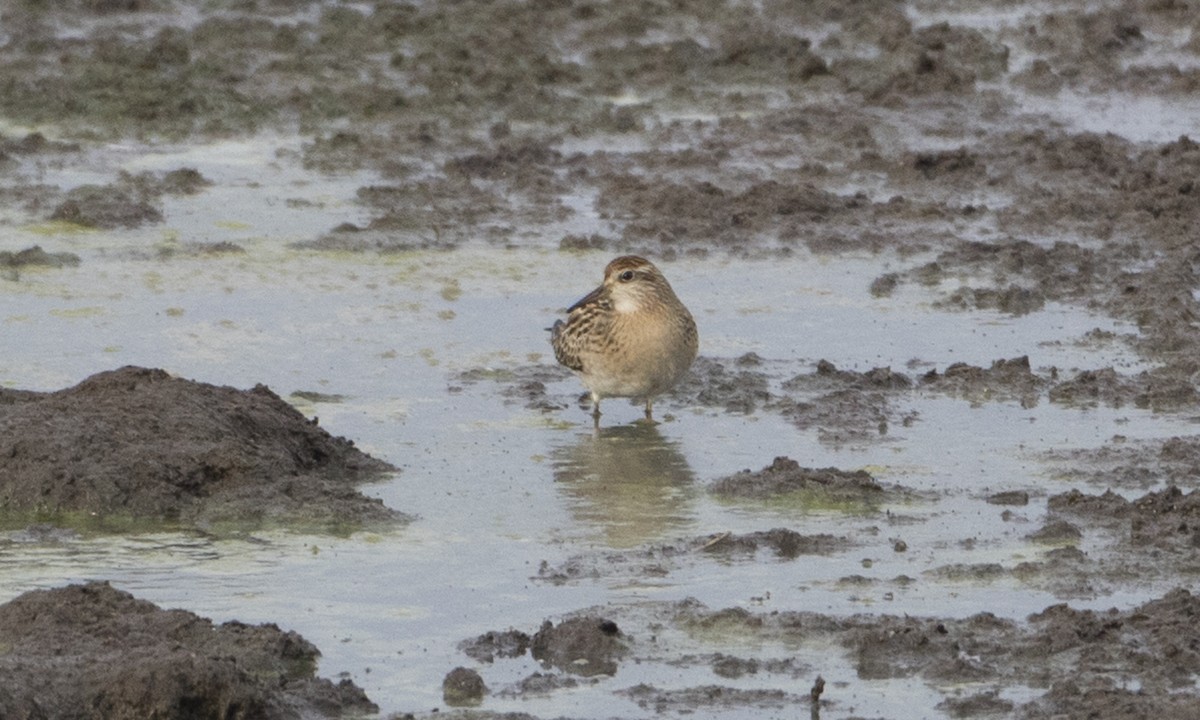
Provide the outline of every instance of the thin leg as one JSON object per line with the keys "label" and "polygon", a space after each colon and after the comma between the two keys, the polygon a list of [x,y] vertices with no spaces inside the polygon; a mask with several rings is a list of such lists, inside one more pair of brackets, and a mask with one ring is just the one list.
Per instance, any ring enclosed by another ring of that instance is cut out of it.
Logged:
{"label": "thin leg", "polygon": [[652,400],[648,399],[646,404],[645,411],[645,417],[647,421],[653,423],[652,408]]}

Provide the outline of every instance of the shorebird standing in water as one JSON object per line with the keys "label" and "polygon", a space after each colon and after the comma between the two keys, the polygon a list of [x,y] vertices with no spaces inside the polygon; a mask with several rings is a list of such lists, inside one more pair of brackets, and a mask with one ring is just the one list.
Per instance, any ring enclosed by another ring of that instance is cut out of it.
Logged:
{"label": "shorebird standing in water", "polygon": [[566,322],[559,320],[553,325],[551,341],[557,361],[574,371],[592,396],[594,422],[599,423],[601,399],[608,397],[628,397],[645,400],[645,416],[652,421],[652,399],[673,387],[689,368],[698,353],[698,334],[692,315],[680,301],[659,269],[646,259],[635,256],[621,256],[607,264],[602,284],[568,309]]}

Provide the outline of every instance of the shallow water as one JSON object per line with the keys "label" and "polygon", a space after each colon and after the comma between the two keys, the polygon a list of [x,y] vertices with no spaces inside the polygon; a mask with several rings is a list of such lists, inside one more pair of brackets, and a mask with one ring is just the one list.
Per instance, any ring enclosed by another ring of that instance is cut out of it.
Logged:
{"label": "shallow water", "polygon": [[[50,154],[5,161],[0,186],[111,184],[115,173],[195,169],[213,184],[196,196],[160,198],[165,223],[132,231],[90,232],[54,224],[23,227],[15,199],[0,211],[0,251],[29,247],[79,254],[81,266],[58,270],[21,269],[19,281],[0,278],[0,385],[45,391],[69,386],[100,370],[133,363],[240,389],[264,382],[328,429],[403,470],[364,490],[418,519],[403,528],[342,538],[276,530],[219,538],[194,532],[38,538],[37,532],[0,532],[0,603],[26,590],[98,578],[166,607],[182,607],[220,621],[271,622],[300,633],[322,650],[321,675],[352,677],[387,714],[442,707],[441,680],[456,665],[478,666],[455,647],[463,639],[512,626],[527,632],[578,609],[599,605],[627,634],[660,634],[662,656],[622,664],[614,678],[517,700],[502,691],[541,667],[527,657],[478,668],[492,690],[483,708],[580,717],[648,717],[656,713],[612,692],[644,683],[667,689],[712,685],[806,692],[818,672],[828,681],[824,716],[936,717],[943,699],[995,687],[932,687],[925,679],[862,680],[841,645],[816,636],[799,645],[727,633],[698,637],[661,621],[664,604],[692,596],[710,607],[960,617],[986,611],[1017,619],[1067,599],[1076,607],[1133,607],[1187,580],[1171,575],[1112,582],[1115,592],[1064,598],[1006,575],[940,572],[948,567],[1035,562],[1051,547],[1026,538],[1044,524],[1045,497],[1071,488],[1044,451],[1097,448],[1119,435],[1132,441],[1194,434],[1196,418],[1132,408],[1083,408],[989,400],[981,403],[915,391],[894,400],[912,424],[893,423],[884,436],[838,445],[763,408],[747,415],[660,402],[658,427],[638,425],[641,409],[618,400],[605,402],[604,431],[595,434],[573,378],[548,388],[568,408],[545,414],[503,394],[508,374],[552,361],[545,330],[560,311],[595,286],[608,255],[556,251],[564,233],[622,235],[595,207],[605,183],[587,182],[563,202],[575,215],[529,227],[516,218],[505,248],[485,246],[488,227],[453,252],[321,253],[291,249],[344,222],[366,226],[375,213],[355,199],[359,187],[396,180],[366,171],[324,175],[301,169],[305,137],[267,134],[200,144],[91,143],[69,160]],[[1003,165],[964,173],[960,188],[952,168],[920,185],[907,178],[912,152],[981,148],[980,165],[1005,158],[992,137],[1019,131],[1115,133],[1132,141],[1164,143],[1194,131],[1200,107],[1187,93],[1130,93],[1096,68],[1050,57],[1065,85],[1057,92],[1028,91],[1015,76],[1048,52],[1027,38],[1035,29],[1054,45],[1074,38],[1072,9],[1103,10],[1113,2],[996,6],[920,1],[904,8],[916,27],[945,22],[999,38],[1011,51],[1001,77],[934,93],[881,67],[867,78],[907,99],[863,102],[855,74],[801,82],[768,66],[724,87],[651,82],[603,85],[645,131],[599,131],[557,125],[556,108],[513,114],[512,138],[531,137],[563,153],[647,154],[614,168],[656,180],[711,181],[728,193],[762,180],[810,181],[839,196],[947,198],[932,206],[959,240],[1069,242],[1100,249],[1104,235],[1047,222],[1026,233],[1002,226],[994,212],[1023,201]],[[1035,371],[1116,368],[1126,378],[1147,367],[1124,343],[1137,327],[1054,302],[1029,315],[946,311],[933,304],[960,284],[992,286],[996,277],[957,277],[936,288],[905,281],[886,299],[867,291],[880,274],[914,269],[946,246],[934,238],[929,257],[908,253],[825,257],[802,252],[772,261],[690,257],[661,265],[701,326],[702,355],[726,361],[756,352],[774,388],[824,359],[848,371],[888,366],[912,377],[959,362],[987,367],[993,360],[1028,355]],[[719,500],[705,490],[718,476],[766,465],[782,454],[810,467],[864,468],[881,481],[913,492],[875,508]],[[660,566],[646,548],[721,532],[754,532],[779,527],[849,537],[849,550],[797,558],[687,556]],[[1196,67],[1186,27],[1163,29],[1167,2],[1155,27],[1152,4],[1132,8],[1147,48],[1112,48],[1123,65]],[[796,660],[806,671],[789,684],[768,672],[726,679],[678,657],[716,653]],[[793,30],[831,61],[885,50],[831,21]],[[447,126],[429,149],[414,150],[394,137],[372,150],[398,153],[415,180],[459,150]],[[613,558],[598,576],[553,585],[538,570],[602,551]],[[374,127],[363,117],[319,124],[317,133],[408,134],[408,108]],[[656,11],[644,41],[692,40],[701,20]],[[79,40],[129,17],[70,12],[55,27]],[[404,49],[378,67],[437,122],[440,106],[422,108]],[[761,707],[702,705],[704,716],[762,718]],[[148,24],[194,25],[210,12],[177,8]],[[741,139],[737,120],[787,112],[786,128],[751,126]],[[985,498],[1006,489],[1028,491],[1028,506],[992,506]],[[827,107],[863,132],[828,133],[829,115],[806,113]],[[235,243],[246,253],[196,255],[198,243]],[[480,107],[479,137],[512,106]],[[978,63],[956,57],[952,35],[948,69],[973,77]],[[1005,684],[999,697],[1022,703],[1043,692]],[[561,35],[558,48],[583,65],[592,55]],[[1077,546],[1088,554],[1104,541],[1089,529]],[[14,127],[0,117],[5,137],[55,129]],[[857,236],[859,215],[829,233]],[[1102,35],[1080,35],[1081,43],[1111,50]],[[1066,26],[1039,26],[1038,17],[1057,12]],[[693,150],[704,162],[653,154]],[[851,17],[869,27],[879,9]],[[322,3],[298,11],[317,21]],[[621,21],[609,41],[627,43]],[[960,216],[965,204],[991,209]],[[888,215],[870,232],[889,232]]]}
{"label": "shallow water", "polygon": [[[339,402],[292,401],[329,431],[402,468],[402,473],[365,490],[418,520],[393,532],[337,538],[269,530],[238,539],[166,533],[0,544],[0,603],[30,589],[101,578],[148,600],[223,620],[271,622],[299,632],[322,649],[322,675],[349,674],[386,713],[438,708],[444,673],[470,660],[454,647],[462,639],[511,626],[527,631],[575,609],[608,604],[626,632],[636,632],[658,602],[694,597],[712,607],[963,616],[984,610],[1019,619],[1061,599],[1013,580],[953,580],[929,571],[960,563],[1018,564],[1044,551],[1024,536],[1041,526],[1042,502],[1016,508],[1008,520],[985,497],[1007,489],[1027,490],[1036,499],[1062,490],[1041,455],[1047,449],[1096,447],[1113,436],[1157,438],[1194,430],[1193,419],[1130,408],[1086,409],[916,396],[906,402],[918,420],[871,442],[836,447],[764,410],[748,415],[659,403],[671,419],[654,428],[635,425],[641,409],[620,401],[606,402],[603,434],[593,434],[588,412],[575,406],[548,415],[505,399],[497,382],[462,382],[464,370],[507,371],[552,360],[545,331],[558,313],[598,283],[607,255],[552,251],[562,233],[514,237],[515,247],[380,255],[305,252],[287,247],[343,222],[365,223],[370,214],[353,200],[368,174],[317,176],[298,170],[299,139],[262,136],[197,146],[112,145],[93,152],[92,169],[43,167],[29,180],[67,186],[111,180],[112,172],[194,168],[215,184],[196,197],[163,198],[166,225],[132,232],[69,232],[59,226],[4,227],[0,248],[16,250],[33,244],[82,256],[79,268],[22,271],[20,281],[0,281],[1,384],[28,389],[61,389],[99,370],[130,364],[159,367],[188,378],[245,388],[263,382],[285,397],[299,390],[343,397]],[[1119,342],[1083,341],[1090,329],[1133,335],[1135,327],[1057,303],[1023,317],[936,310],[940,289],[908,284],[882,300],[866,291],[872,279],[915,261],[883,255],[822,257],[799,253],[785,260],[685,259],[662,266],[700,325],[703,355],[726,359],[757,352],[776,384],[825,360],[852,371],[887,366],[909,373],[1028,355],[1034,368],[1141,370],[1141,361]],[[632,562],[600,578],[557,585],[535,579],[539,568],[600,547],[621,551],[712,533],[779,528],[852,536],[856,546],[836,554],[790,560],[696,561],[657,575]],[[866,468],[881,481],[923,491],[915,500],[866,512],[788,504],[721,503],[704,490],[718,476],[766,465],[780,454],[812,467]],[[796,657],[828,680],[835,715],[927,716],[944,695],[918,681],[862,681],[838,648],[815,641],[802,647],[766,646],[752,639],[673,637],[690,651]],[[1188,130],[1196,117],[1184,104],[1154,98],[1092,97],[1063,92],[1055,100],[1016,93],[1019,104],[1080,129],[1164,142]],[[681,668],[664,661],[625,666],[611,679],[529,701],[489,697],[485,708],[590,717],[653,715],[610,691],[644,682],[670,689],[714,682],[707,669]],[[1161,594],[1165,587],[1142,586],[1118,595],[1071,599],[1075,606],[1127,607]],[[481,669],[493,691],[514,683],[538,667],[524,659]],[[577,199],[570,232],[601,231],[588,197]],[[189,244],[228,241],[247,249],[245,254],[188,255]],[[734,687],[776,686],[771,677],[720,681]],[[564,152],[611,147],[586,139],[564,143]],[[567,398],[581,390],[572,378],[549,388]],[[723,717],[759,717],[760,710],[730,709]],[[956,138],[930,138],[954,148]]]}
{"label": "shallow water", "polygon": [[[498,382],[461,382],[459,372],[482,368],[502,371],[551,361],[545,330],[557,312],[595,285],[606,256],[522,248],[379,255],[325,254],[286,249],[292,231],[267,204],[255,215],[241,205],[201,207],[222,193],[178,214],[211,241],[234,238],[247,254],[148,258],[143,251],[162,231],[37,236],[47,251],[76,251],[84,260],[77,269],[24,272],[20,281],[0,283],[6,351],[0,382],[20,388],[53,389],[75,383],[94,371],[129,364],[162,367],[184,377],[245,388],[263,382],[284,396],[297,390],[344,396],[340,402],[296,401],[324,427],[403,469],[367,492],[420,519],[392,533],[363,533],[344,539],[271,531],[235,540],[168,534],[71,539],[49,544],[17,543],[0,548],[0,602],[27,590],[88,578],[107,579],[145,599],[219,619],[274,623],[301,633],[323,650],[322,675],[349,674],[386,712],[426,710],[441,705],[440,681],[449,668],[471,662],[454,648],[458,641],[496,628],[536,629],[542,620],[593,605],[612,604],[633,633],[645,603],[694,597],[712,607],[965,616],[984,608],[1018,618],[1057,600],[1011,581],[951,581],[923,573],[947,564],[990,562],[1011,566],[1040,552],[1023,536],[1039,526],[1040,503],[1019,509],[1008,522],[983,498],[1002,489],[1059,492],[1037,453],[1048,448],[1097,446],[1113,435],[1160,437],[1188,421],[1129,408],[1083,410],[935,397],[910,401],[918,421],[873,442],[834,448],[767,411],[746,415],[660,403],[669,420],[654,428],[633,425],[641,409],[617,400],[606,403],[601,436],[579,406],[547,414],[505,400]],[[783,261],[685,260],[663,266],[699,321],[703,355],[728,358],[755,351],[777,382],[811,370],[819,358],[851,370],[887,366],[908,372],[1028,354],[1034,367],[1140,367],[1122,344],[1077,343],[1092,328],[1130,334],[1130,327],[1059,304],[1020,318],[935,310],[930,289],[906,286],[889,299],[873,299],[864,288],[890,265],[887,257],[796,257]],[[824,558],[722,562],[700,559],[663,575],[645,574],[636,562],[603,578],[556,585],[534,579],[539,569],[593,548],[625,549],[717,532],[778,528],[851,535],[857,546]],[[721,503],[704,491],[711,479],[742,469],[763,467],[779,454],[813,467],[868,468],[880,481],[938,494],[869,513],[773,504]],[[609,691],[643,682],[686,688],[712,681],[708,671],[642,662],[602,682],[532,700],[488,699],[488,708],[595,717],[652,715]],[[799,648],[753,647],[758,655],[793,653],[842,690],[838,711],[895,713],[897,696],[908,695],[913,707],[931,708],[941,695],[919,683],[860,682],[848,660],[818,644]],[[527,659],[482,669],[494,690],[536,669]],[[1150,598],[1162,589],[1145,588],[1134,596],[1075,602],[1105,607]],[[580,389],[574,379],[552,384],[550,392],[573,398]],[[342,204],[338,183],[310,195],[328,195],[326,211]],[[736,651],[685,637],[697,652]],[[732,685],[771,684],[746,676]],[[12,241],[20,247],[34,239],[30,231]]]}

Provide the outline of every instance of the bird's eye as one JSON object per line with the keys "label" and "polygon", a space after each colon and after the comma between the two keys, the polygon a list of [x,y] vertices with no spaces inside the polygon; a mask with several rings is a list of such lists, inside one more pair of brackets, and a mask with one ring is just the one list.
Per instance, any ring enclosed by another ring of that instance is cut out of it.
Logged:
{"label": "bird's eye", "polygon": [[634,272],[631,270],[626,270],[619,275],[619,280],[623,282],[627,282],[631,281],[634,277]]}

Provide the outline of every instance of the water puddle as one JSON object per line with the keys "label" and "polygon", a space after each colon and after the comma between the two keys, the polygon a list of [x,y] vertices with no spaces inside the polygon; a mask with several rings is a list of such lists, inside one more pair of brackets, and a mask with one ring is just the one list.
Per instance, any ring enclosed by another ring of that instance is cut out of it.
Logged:
{"label": "water puddle", "polygon": [[[437,707],[442,675],[465,660],[455,643],[495,628],[536,629],[542,620],[598,604],[623,609],[635,624],[641,605],[695,598],[713,608],[964,615],[984,606],[1017,618],[1055,602],[1054,595],[1013,582],[947,579],[932,572],[946,565],[990,562],[1011,566],[1040,552],[1025,536],[1041,519],[1037,502],[1006,518],[985,497],[1000,490],[1021,489],[1036,497],[1057,491],[1037,455],[1055,447],[1096,447],[1114,434],[1155,437],[1182,430],[1186,420],[1130,408],[1089,410],[915,395],[905,401],[918,420],[873,442],[833,447],[768,410],[739,415],[701,407],[662,407],[672,418],[654,427],[638,425],[639,407],[610,401],[599,434],[573,398],[581,390],[573,378],[549,383],[550,395],[573,399],[565,410],[543,414],[504,397],[502,383],[460,381],[466,370],[501,374],[552,362],[545,331],[558,311],[596,284],[605,256],[510,249],[385,255],[325,255],[264,246],[239,256],[131,259],[102,245],[129,240],[92,236],[81,266],[3,283],[6,352],[0,382],[17,388],[50,389],[72,384],[98,369],[130,364],[160,367],[189,378],[242,387],[264,382],[283,395],[305,391],[295,402],[332,432],[403,468],[399,475],[366,491],[420,519],[404,529],[335,539],[267,531],[237,540],[188,534],[72,538],[50,543],[11,543],[0,547],[0,599],[85,578],[104,578],[153,602],[221,619],[275,623],[299,632],[323,649],[322,674],[349,673],[386,712]],[[781,262],[686,260],[663,266],[702,328],[702,355],[730,359],[751,351],[762,357],[774,387],[825,358],[840,368],[916,370],[1029,354],[1033,368],[1140,367],[1124,345],[1080,342],[1095,327],[1119,335],[1133,330],[1110,319],[1056,304],[1020,318],[933,310],[927,289],[911,288],[877,300],[863,290],[888,267],[886,257],[797,257]],[[637,565],[558,585],[538,579],[539,569],[591,552],[621,552],[713,533],[764,530],[774,527],[855,537],[852,549],[793,561],[690,561],[654,574]],[[719,502],[705,488],[721,475],[762,467],[781,454],[813,467],[867,468],[880,480],[928,494],[906,503],[860,514],[816,506]],[[532,700],[496,700],[494,707],[555,715],[649,717],[653,711],[611,696],[613,686],[702,684],[694,671],[645,663],[602,682]],[[851,664],[825,648],[790,648],[834,683],[853,683],[855,709],[884,711],[902,690],[923,708],[938,694],[919,683],[856,682]],[[534,670],[531,661],[513,662],[485,674],[498,687]],[[749,716],[734,706],[723,717]]]}

